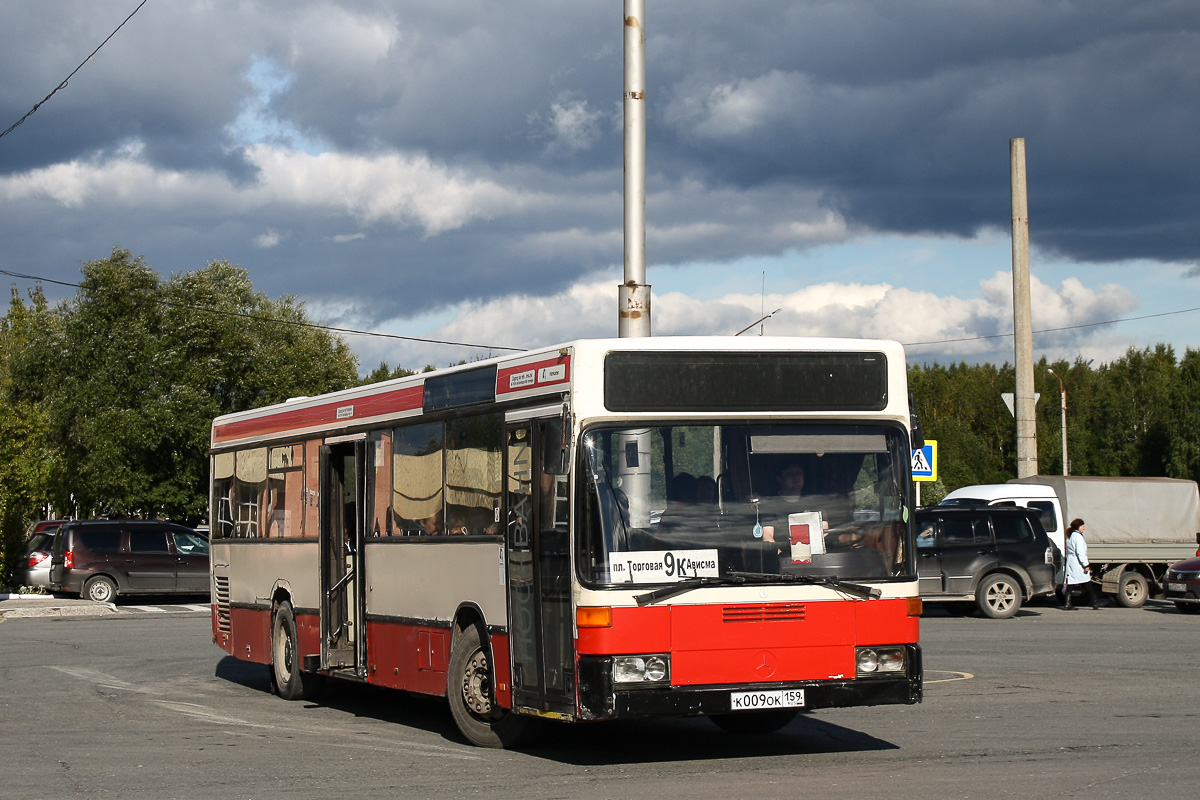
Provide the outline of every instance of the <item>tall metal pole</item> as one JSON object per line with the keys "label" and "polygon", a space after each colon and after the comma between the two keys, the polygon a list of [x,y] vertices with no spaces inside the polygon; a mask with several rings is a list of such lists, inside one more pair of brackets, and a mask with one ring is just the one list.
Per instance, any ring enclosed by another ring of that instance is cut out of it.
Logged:
{"label": "tall metal pole", "polygon": [[1029,233],[1025,149],[1025,139],[1013,137],[1010,141],[1010,156],[1012,215],[1012,239],[1015,372],[1016,378],[1014,405],[1017,440],[1017,477],[1028,477],[1038,475],[1037,435],[1035,410],[1029,262]]}
{"label": "tall metal pole", "polygon": [[643,337],[651,335],[650,286],[645,284],[646,273],[645,242],[646,119],[645,78],[645,0],[625,0],[624,5],[624,280],[619,290],[619,310],[618,333],[620,337]]}
{"label": "tall metal pole", "polygon": [[1067,440],[1067,395],[1065,385],[1061,377],[1057,375],[1053,369],[1047,369],[1057,379],[1060,384],[1061,406],[1061,427],[1062,449],[1062,473],[1064,477],[1069,475],[1068,447]]}
{"label": "tall metal pole", "polygon": [[[650,286],[645,284],[645,178],[646,174],[645,23],[644,0],[624,0],[624,280],[619,289],[618,335],[622,338],[651,336]],[[618,472],[628,503],[630,526],[637,528],[650,528],[652,442],[649,430],[623,432],[619,437],[620,450]]]}

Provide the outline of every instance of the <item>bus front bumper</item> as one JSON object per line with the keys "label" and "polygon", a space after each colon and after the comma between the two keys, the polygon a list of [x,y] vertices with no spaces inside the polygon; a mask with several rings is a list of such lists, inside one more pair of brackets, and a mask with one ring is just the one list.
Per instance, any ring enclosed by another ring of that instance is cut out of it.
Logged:
{"label": "bus front bumper", "polygon": [[615,688],[611,679],[611,662],[607,657],[582,656],[578,662],[580,719],[607,720],[725,714],[734,713],[734,697],[747,692],[772,697],[781,692],[791,699],[797,697],[793,690],[803,690],[803,705],[793,706],[803,710],[858,706],[920,703],[923,697],[923,672],[919,645],[910,645],[907,672],[903,674],[865,678],[715,686],[679,686]]}

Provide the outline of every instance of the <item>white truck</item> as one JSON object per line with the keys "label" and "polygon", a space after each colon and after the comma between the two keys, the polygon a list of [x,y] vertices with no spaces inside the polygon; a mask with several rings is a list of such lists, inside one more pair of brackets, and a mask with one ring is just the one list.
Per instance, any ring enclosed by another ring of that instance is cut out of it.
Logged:
{"label": "white truck", "polygon": [[1195,481],[1164,478],[1036,476],[1000,484],[965,486],[946,495],[942,505],[1017,505],[1036,509],[1052,541],[1062,552],[1064,528],[1076,517],[1084,520],[1093,580],[1100,591],[1113,596],[1118,604],[1130,608],[1144,605],[1152,592],[1159,592],[1168,567],[1175,562],[1195,556],[1200,539],[1200,488]]}

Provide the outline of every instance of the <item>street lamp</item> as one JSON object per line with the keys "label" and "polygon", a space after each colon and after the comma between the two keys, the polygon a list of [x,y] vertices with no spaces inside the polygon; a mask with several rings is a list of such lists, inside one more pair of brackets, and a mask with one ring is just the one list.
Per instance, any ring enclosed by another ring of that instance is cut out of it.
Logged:
{"label": "street lamp", "polygon": [[1048,368],[1048,371],[1057,379],[1060,384],[1061,402],[1061,428],[1062,450],[1062,475],[1067,477],[1069,473],[1068,462],[1067,421],[1067,402],[1066,387],[1061,377],[1056,374],[1053,369]]}

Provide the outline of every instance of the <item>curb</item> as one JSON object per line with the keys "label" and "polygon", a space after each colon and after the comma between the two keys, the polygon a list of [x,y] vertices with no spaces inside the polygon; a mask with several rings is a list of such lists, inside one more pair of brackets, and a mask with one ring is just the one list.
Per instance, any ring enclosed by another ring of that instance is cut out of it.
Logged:
{"label": "curb", "polygon": [[51,595],[0,594],[0,620],[20,618],[59,617],[88,617],[119,613],[115,603],[104,603],[56,598]]}
{"label": "curb", "polygon": [[118,613],[114,604],[108,603],[96,603],[87,605],[67,606],[57,606],[37,608],[22,608],[7,610],[0,609],[0,619],[56,617],[75,617],[98,616]]}

